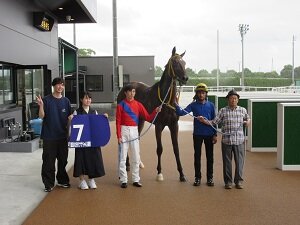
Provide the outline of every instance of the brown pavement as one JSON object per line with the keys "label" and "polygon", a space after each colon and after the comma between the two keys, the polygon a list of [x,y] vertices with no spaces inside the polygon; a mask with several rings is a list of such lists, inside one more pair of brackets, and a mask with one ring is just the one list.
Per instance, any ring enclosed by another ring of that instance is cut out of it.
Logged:
{"label": "brown pavement", "polygon": [[[253,153],[247,152],[244,179],[244,189],[240,190],[234,188],[230,190],[225,190],[222,177],[222,165],[220,145],[220,136],[215,148],[214,179],[215,183],[214,187],[205,186],[206,174],[205,152],[202,148],[202,184],[198,187],[192,186],[194,178],[192,131],[181,130],[179,134],[180,153],[182,165],[188,182],[179,182],[179,177],[173,152],[168,127],[163,133],[163,141],[164,151],[162,157],[162,172],[164,176],[164,182],[156,182],[156,165],[157,161],[154,129],[150,129],[148,133],[140,141],[142,162],[146,165],[140,172],[143,188],[138,188],[131,185],[129,173],[129,184],[127,189],[121,189],[118,182],[117,165],[117,143],[115,133],[115,123],[111,121],[111,130],[112,136],[109,144],[102,149],[103,159],[105,164],[106,176],[96,179],[98,190],[81,190],[77,189],[78,179],[72,178],[73,168],[69,172],[72,185],[70,189],[55,188],[40,204],[22,224],[27,225],[83,225],[87,224],[118,225],[158,225],[229,224],[260,224],[299,224],[300,218],[300,172],[284,172],[276,169],[276,153]],[[191,117],[181,117],[188,124],[192,124]]]}

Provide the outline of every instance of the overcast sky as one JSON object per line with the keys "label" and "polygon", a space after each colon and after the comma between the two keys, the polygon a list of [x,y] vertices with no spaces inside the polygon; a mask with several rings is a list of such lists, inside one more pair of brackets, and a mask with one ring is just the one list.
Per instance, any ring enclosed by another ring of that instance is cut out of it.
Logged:
{"label": "overcast sky", "polygon": [[[155,55],[155,65],[163,67],[167,62],[171,54],[172,49],[175,45],[178,53],[186,52],[185,56],[186,66],[196,71],[203,69],[210,71],[217,68],[217,30],[219,30],[219,67],[222,72],[232,69],[240,72],[242,59],[241,48],[241,36],[238,28],[238,24],[249,24],[249,29],[244,38],[244,66],[254,72],[268,72],[272,70],[280,71],[284,65],[292,64],[292,58],[293,34],[297,38],[294,45],[295,67],[300,66],[300,0],[294,0],[184,0],[153,0],[149,1],[141,0],[117,0],[118,40],[118,56],[145,55]],[[96,24],[76,24],[76,42],[78,48],[92,48],[98,56],[113,56],[112,0],[98,0],[98,16]],[[73,25],[59,25],[59,36],[73,44]]]}

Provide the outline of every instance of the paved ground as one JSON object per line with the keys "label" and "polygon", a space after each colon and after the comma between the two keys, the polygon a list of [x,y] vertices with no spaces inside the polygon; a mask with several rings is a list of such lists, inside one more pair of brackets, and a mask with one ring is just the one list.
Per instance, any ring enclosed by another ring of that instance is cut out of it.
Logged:
{"label": "paved ground", "polygon": [[[43,185],[40,174],[42,159],[42,150],[40,149],[32,153],[10,153],[0,152],[0,178],[1,182],[0,189],[0,225],[17,225],[22,223],[31,212],[33,210],[38,206],[41,201],[47,194],[43,190]],[[73,165],[74,155],[74,151],[70,151],[69,162],[71,162],[68,166],[69,169]]]}
{"label": "paved ground", "polygon": [[[193,187],[193,157],[191,129],[191,120],[185,116],[185,122],[181,123],[179,138],[182,163],[188,181],[184,183],[179,182],[175,161],[172,151],[168,131],[164,132],[163,138],[164,150],[162,163],[165,180],[161,182],[155,181],[156,171],[156,163],[155,142],[153,129],[151,129],[141,141],[141,155],[146,167],[141,172],[143,187],[139,189],[131,185],[125,190],[119,187],[117,175],[117,155],[114,125],[112,121],[112,138],[110,143],[102,149],[106,172],[106,177],[97,179],[99,189],[82,191],[77,188],[78,179],[71,178],[71,188],[66,190],[57,188],[47,195],[42,191],[43,187],[40,177],[41,150],[30,154],[23,154],[1,153],[1,178],[0,195],[1,199],[0,214],[0,224],[6,225],[21,224],[28,225],[67,224],[155,224],[160,225],[176,224],[271,224],[299,224],[300,216],[299,212],[300,204],[300,172],[282,172],[276,168],[276,153],[247,153],[245,172],[245,190],[225,190],[223,186],[220,144],[215,145],[215,187],[206,187],[204,178],[201,187]],[[203,161],[202,171],[205,178],[205,162]],[[73,174],[71,168],[69,175]],[[73,162],[72,156],[69,161]]]}

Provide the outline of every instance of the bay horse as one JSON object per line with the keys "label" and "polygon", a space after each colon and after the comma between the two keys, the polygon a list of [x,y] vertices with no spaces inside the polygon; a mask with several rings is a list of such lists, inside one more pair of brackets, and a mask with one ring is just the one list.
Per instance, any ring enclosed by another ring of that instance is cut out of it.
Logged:
{"label": "bay horse", "polygon": [[[177,167],[180,176],[179,178],[181,182],[185,182],[186,180],[182,167],[179,154],[178,137],[178,124],[179,116],[176,115],[175,108],[175,101],[177,89],[177,80],[180,86],[187,83],[188,78],[185,69],[185,61],[181,58],[184,56],[185,52],[180,55],[176,53],[176,48],[174,47],[172,51],[172,55],[165,67],[164,71],[159,82],[155,83],[153,86],[149,86],[141,82],[129,82],[135,88],[136,92],[135,99],[143,104],[143,105],[150,114],[156,107],[161,105],[164,98],[166,100],[162,107],[161,111],[158,115],[154,123],[155,125],[155,131],[157,146],[156,150],[158,159],[157,168],[157,181],[163,181],[163,176],[161,172],[161,157],[163,149],[161,138],[162,132],[167,125],[169,127],[173,148],[174,154],[176,159]],[[117,104],[126,97],[122,88],[117,97]],[[143,118],[139,118],[138,130],[140,134],[144,126],[144,122]]]}

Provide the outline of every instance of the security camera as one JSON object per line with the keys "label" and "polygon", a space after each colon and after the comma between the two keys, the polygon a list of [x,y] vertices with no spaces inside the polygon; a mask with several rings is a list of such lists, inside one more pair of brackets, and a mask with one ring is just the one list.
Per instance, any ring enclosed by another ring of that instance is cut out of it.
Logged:
{"label": "security camera", "polygon": [[69,23],[71,21],[71,17],[72,16],[68,15],[67,14],[66,19]]}

